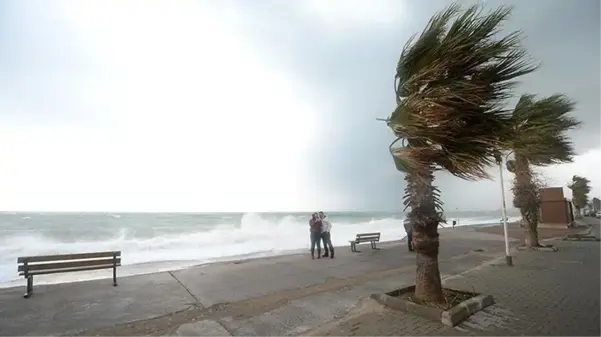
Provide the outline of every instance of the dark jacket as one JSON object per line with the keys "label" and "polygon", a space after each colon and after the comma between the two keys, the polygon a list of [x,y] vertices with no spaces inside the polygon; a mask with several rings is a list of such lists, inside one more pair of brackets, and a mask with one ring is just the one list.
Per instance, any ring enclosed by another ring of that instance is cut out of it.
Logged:
{"label": "dark jacket", "polygon": [[408,232],[406,233],[412,232],[412,228],[411,221],[409,219],[405,219],[403,224],[404,224],[405,231]]}
{"label": "dark jacket", "polygon": [[318,219],[316,220],[311,219],[309,223],[310,225],[310,229],[311,233],[321,233],[322,229],[322,224],[321,220]]}

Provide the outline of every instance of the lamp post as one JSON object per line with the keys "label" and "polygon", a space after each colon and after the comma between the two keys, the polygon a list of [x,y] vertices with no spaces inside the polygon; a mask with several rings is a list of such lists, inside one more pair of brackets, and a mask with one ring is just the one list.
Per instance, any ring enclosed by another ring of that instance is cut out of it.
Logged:
{"label": "lamp post", "polygon": [[512,261],[512,257],[510,254],[507,223],[507,217],[505,195],[503,173],[502,157],[499,156],[497,161],[499,165],[500,175],[501,192],[502,202],[502,219],[504,234],[505,248],[505,252],[506,262],[509,267],[513,265]]}

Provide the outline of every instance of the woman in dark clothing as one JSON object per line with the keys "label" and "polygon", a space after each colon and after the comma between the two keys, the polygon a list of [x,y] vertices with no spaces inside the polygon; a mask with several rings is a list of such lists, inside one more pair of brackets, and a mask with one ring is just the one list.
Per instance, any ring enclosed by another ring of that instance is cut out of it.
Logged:
{"label": "woman in dark clothing", "polygon": [[310,222],[309,220],[311,239],[311,251],[312,259],[315,259],[315,246],[317,246],[317,258],[320,259],[321,257],[321,242],[322,224],[321,220],[318,216],[317,213],[313,213]]}

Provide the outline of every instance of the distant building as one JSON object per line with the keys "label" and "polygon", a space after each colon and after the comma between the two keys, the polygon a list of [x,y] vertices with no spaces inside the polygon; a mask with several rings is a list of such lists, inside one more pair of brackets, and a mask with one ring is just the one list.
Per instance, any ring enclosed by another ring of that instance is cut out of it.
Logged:
{"label": "distant building", "polygon": [[540,190],[540,222],[547,224],[563,224],[568,225],[574,221],[574,208],[570,200],[565,198],[562,187],[558,187],[554,188],[544,188]]}
{"label": "distant building", "polygon": [[592,202],[593,210],[595,213],[601,211],[601,200],[595,197],[595,198],[592,199]]}
{"label": "distant building", "polygon": [[584,216],[588,216],[588,214],[593,213],[593,211],[592,204],[586,204],[582,209],[583,214]]}

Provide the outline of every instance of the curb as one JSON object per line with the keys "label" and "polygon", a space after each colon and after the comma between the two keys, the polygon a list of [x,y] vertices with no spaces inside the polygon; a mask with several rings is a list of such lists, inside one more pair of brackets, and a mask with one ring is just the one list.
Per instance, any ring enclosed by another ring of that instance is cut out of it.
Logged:
{"label": "curb", "polygon": [[[408,300],[395,297],[385,294],[378,293],[370,295],[369,297],[385,307],[405,312],[419,316],[435,321],[439,321],[445,326],[453,327],[464,321],[475,313],[495,303],[492,295],[484,295],[480,294],[466,300],[447,310],[443,310],[438,308],[422,305]],[[412,286],[401,290],[411,291],[416,286]],[[456,289],[446,288],[450,290]]]}
{"label": "curb", "polygon": [[453,327],[457,325],[461,322],[465,320],[470,316],[477,312],[482,310],[487,307],[492,305],[495,303],[494,298],[490,295],[478,295],[478,296],[468,299],[462,302],[458,305],[446,311],[443,311],[441,315],[441,320],[442,324]]}
{"label": "curb", "polygon": [[202,320],[196,322],[186,323],[179,326],[176,330],[173,336],[231,336],[231,334],[218,322],[214,320]]}
{"label": "curb", "polygon": [[601,239],[591,235],[582,234],[580,235],[571,235],[567,236],[562,239],[564,241],[601,241]]}
{"label": "curb", "polygon": [[517,251],[529,251],[548,252],[558,252],[559,250],[560,249],[552,246],[544,246],[530,247],[522,246],[518,246],[516,247],[515,247]]}

